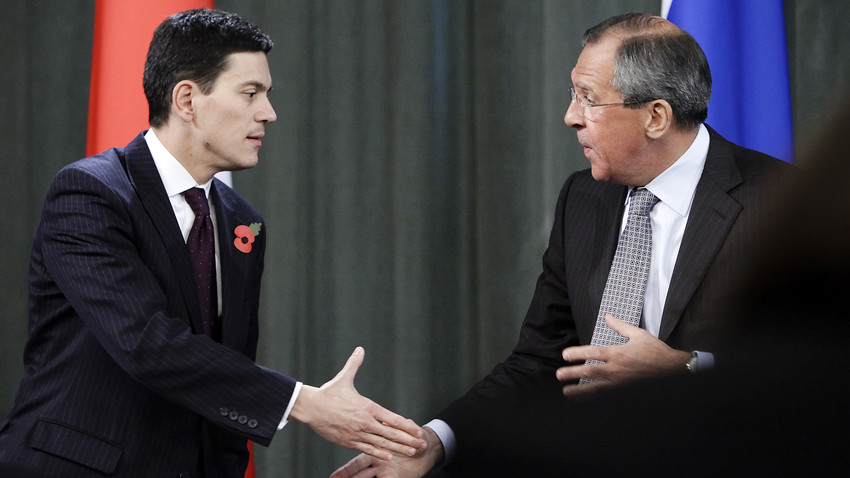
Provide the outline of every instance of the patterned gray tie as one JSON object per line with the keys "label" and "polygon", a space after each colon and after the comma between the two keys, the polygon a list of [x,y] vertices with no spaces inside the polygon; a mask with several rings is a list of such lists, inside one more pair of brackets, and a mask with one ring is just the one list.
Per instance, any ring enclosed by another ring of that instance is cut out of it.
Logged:
{"label": "patterned gray tie", "polygon": [[[644,188],[637,188],[632,191],[629,204],[629,211],[626,226],[620,237],[604,291],[591,343],[594,346],[606,346],[626,343],[627,339],[610,329],[605,322],[604,315],[609,314],[638,327],[640,321],[650,264],[652,244],[651,227],[649,216],[651,210],[658,201],[657,197]],[[601,379],[580,379],[580,385]],[[585,363],[602,363],[594,360],[589,360]]]}

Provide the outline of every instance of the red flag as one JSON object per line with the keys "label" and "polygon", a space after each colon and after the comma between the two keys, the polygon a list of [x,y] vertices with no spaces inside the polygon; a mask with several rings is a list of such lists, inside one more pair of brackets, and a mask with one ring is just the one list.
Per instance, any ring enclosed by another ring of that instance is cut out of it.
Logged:
{"label": "red flag", "polygon": [[147,50],[155,28],[167,17],[177,12],[194,8],[213,8],[214,0],[96,0],[87,140],[87,155],[96,154],[114,146],[123,146],[142,130],[148,127],[148,109],[142,85],[142,78]]}
{"label": "red flag", "polygon": [[[92,63],[87,137],[87,155],[96,154],[114,146],[121,146],[127,143],[140,131],[148,127],[148,108],[142,85],[145,58],[154,29],[167,17],[180,11],[196,8],[213,8],[214,0],[96,0],[95,12]],[[255,478],[253,447],[250,440],[247,445],[251,458],[244,478]]]}

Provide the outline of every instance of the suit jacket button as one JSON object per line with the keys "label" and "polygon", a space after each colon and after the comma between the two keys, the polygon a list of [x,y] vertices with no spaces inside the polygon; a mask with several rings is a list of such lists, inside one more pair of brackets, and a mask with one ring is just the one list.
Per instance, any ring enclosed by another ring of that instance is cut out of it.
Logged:
{"label": "suit jacket button", "polygon": [[228,416],[230,420],[232,420],[234,421],[238,419],[239,415],[236,411],[231,411]]}
{"label": "suit jacket button", "polygon": [[250,419],[247,424],[251,429],[255,428],[259,425],[258,424],[257,420],[253,419]]}
{"label": "suit jacket button", "polygon": [[246,424],[248,420],[247,416],[243,415],[240,415],[238,419],[238,423],[242,424]]}
{"label": "suit jacket button", "polygon": [[221,407],[219,410],[220,415],[227,417],[230,412],[230,410],[229,409],[225,407]]}

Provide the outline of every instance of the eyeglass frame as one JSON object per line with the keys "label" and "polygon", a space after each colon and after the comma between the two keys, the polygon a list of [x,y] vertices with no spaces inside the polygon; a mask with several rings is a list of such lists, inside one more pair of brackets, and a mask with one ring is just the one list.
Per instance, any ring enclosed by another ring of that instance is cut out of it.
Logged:
{"label": "eyeglass frame", "polygon": [[594,104],[585,104],[581,97],[576,93],[574,85],[569,88],[571,99],[571,103],[575,101],[581,108],[585,108],[605,106],[609,106],[620,105],[624,106],[629,105],[637,105],[646,103],[652,101],[651,99],[635,101],[623,102],[608,103]]}

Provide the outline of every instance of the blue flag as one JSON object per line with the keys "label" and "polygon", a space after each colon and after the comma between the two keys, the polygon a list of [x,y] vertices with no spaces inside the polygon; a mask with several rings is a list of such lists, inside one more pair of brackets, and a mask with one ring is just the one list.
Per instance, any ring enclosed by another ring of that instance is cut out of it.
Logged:
{"label": "blue flag", "polygon": [[709,104],[707,123],[729,140],[745,147],[761,151],[789,162],[793,162],[793,136],[784,13],[782,0],[745,1],[737,0],[672,0],[667,18],[693,36],[703,49],[709,62],[713,83],[711,100]]}

